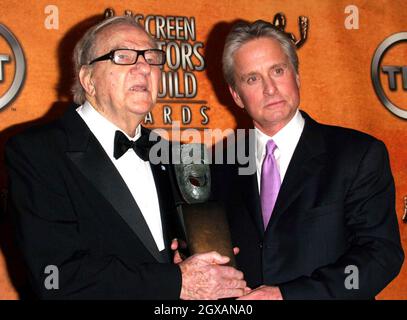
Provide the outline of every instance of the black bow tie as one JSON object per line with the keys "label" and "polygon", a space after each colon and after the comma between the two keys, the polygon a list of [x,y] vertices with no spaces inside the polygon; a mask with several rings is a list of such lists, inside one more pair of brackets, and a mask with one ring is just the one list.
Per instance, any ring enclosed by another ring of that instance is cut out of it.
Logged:
{"label": "black bow tie", "polygon": [[149,141],[149,134],[142,134],[136,141],[132,141],[127,138],[121,131],[117,130],[115,133],[114,144],[114,158],[119,159],[123,154],[127,152],[128,149],[132,148],[135,152],[142,160],[147,161],[149,160],[149,151],[151,147],[154,143],[153,141]]}

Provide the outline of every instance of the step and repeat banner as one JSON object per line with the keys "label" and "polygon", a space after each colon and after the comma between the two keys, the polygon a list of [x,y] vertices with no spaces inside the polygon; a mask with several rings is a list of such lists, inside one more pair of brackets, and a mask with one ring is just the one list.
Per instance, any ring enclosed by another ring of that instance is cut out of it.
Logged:
{"label": "step and repeat banner", "polygon": [[[34,124],[48,121],[61,115],[72,102],[70,91],[73,77],[71,57],[75,44],[86,29],[102,19],[106,9],[111,8],[115,15],[132,14],[158,42],[167,53],[167,62],[162,75],[158,104],[145,120],[146,127],[167,129],[176,123],[180,129],[195,128],[199,130],[219,128],[223,130],[247,127],[251,123],[233,103],[221,73],[221,56],[225,37],[232,24],[240,19],[253,21],[259,19],[274,22],[302,43],[299,50],[301,86],[301,108],[320,122],[352,128],[366,132],[384,141],[388,148],[397,191],[397,212],[404,249],[407,250],[407,227],[403,220],[407,205],[407,75],[407,4],[405,0],[233,0],[206,1],[188,0],[158,1],[142,0],[114,1],[56,0],[16,1],[2,0],[0,7],[0,209],[4,211],[7,195],[7,180],[4,164],[4,144],[9,137]],[[23,281],[23,272],[18,267],[20,259],[13,246],[10,222],[5,218],[0,218],[0,299],[21,299],[16,289]],[[407,268],[403,267],[400,275],[377,297],[383,299],[407,299]]]}

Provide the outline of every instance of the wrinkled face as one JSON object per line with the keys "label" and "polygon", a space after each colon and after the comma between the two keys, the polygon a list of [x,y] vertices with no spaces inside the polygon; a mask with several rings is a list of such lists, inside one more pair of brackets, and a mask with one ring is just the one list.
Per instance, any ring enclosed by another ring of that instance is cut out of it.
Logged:
{"label": "wrinkled face", "polygon": [[[87,77],[88,81],[81,81],[84,85],[88,98],[93,105],[111,118],[125,118],[131,116],[135,116],[142,117],[151,110],[155,103],[157,98],[160,76],[161,72],[159,66],[149,66],[141,55],[135,65],[116,65],[110,60],[100,61],[93,63],[89,73],[83,73],[82,77]],[[121,48],[136,49],[140,50],[154,48],[153,44],[143,30],[127,24],[121,24],[108,27],[97,35],[94,58],[101,56],[110,52],[111,50]]]}
{"label": "wrinkled face", "polygon": [[244,108],[253,120],[255,126],[264,132],[276,132],[286,125],[295,114],[299,103],[299,78],[277,40],[266,38],[257,38],[246,43],[237,50],[234,55],[235,88],[229,88],[236,103],[239,107]]}

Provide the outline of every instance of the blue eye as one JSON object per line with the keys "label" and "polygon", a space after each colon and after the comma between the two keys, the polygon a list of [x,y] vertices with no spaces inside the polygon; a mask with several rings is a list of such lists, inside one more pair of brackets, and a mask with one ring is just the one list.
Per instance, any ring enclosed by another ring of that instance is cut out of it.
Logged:
{"label": "blue eye", "polygon": [[124,54],[119,54],[121,55],[117,55],[117,58],[121,60],[124,60],[129,59],[129,56]]}

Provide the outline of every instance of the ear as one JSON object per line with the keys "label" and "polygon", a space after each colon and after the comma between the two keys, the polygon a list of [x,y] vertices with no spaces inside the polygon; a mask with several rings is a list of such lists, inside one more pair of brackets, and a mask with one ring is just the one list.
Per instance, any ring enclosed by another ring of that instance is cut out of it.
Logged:
{"label": "ear", "polygon": [[299,74],[296,74],[296,82],[299,89],[300,87],[300,79]]}
{"label": "ear", "polygon": [[235,102],[240,108],[244,109],[244,105],[242,99],[240,97],[239,93],[233,88],[229,85],[229,90]]}
{"label": "ear", "polygon": [[91,68],[84,66],[82,66],[79,73],[79,78],[80,82],[86,93],[88,95],[92,98],[95,94],[95,86],[93,81],[92,76]]}

